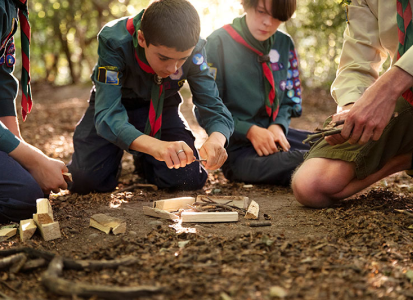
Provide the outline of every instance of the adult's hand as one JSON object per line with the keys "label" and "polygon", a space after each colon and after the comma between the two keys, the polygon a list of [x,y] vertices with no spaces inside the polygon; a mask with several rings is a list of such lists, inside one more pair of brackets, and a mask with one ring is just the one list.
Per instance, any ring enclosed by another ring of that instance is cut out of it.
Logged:
{"label": "adult's hand", "polygon": [[381,136],[385,127],[388,123],[394,111],[397,99],[404,91],[413,86],[413,77],[408,73],[395,66],[384,74],[371,86],[367,89],[359,100],[352,107],[345,117],[345,122],[341,134],[344,140],[348,140],[352,144],[364,144],[371,140],[377,141]]}

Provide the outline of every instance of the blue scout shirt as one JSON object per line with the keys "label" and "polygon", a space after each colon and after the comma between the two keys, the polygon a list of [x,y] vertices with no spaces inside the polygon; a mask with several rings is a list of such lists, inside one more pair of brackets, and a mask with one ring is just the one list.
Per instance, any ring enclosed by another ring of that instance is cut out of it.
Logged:
{"label": "blue scout shirt", "polygon": [[229,151],[251,144],[246,135],[251,126],[255,125],[266,128],[273,124],[279,124],[287,135],[291,117],[299,117],[302,111],[301,102],[301,83],[299,78],[298,61],[293,41],[290,36],[280,31],[275,32],[275,40],[269,55],[274,78],[276,92],[280,101],[279,112],[273,123],[265,110],[265,83],[261,65],[256,54],[233,39],[224,28],[220,28],[212,33],[207,39],[206,47],[211,73],[215,77],[220,96],[232,114],[235,122],[235,130],[230,142]]}
{"label": "blue scout shirt", "polygon": [[[141,69],[135,56],[135,51],[131,34],[127,30],[126,25],[128,18],[122,18],[108,23],[101,31],[98,36],[98,62],[93,71],[92,78],[96,87],[95,114],[95,124],[98,134],[124,150],[130,151],[129,146],[135,139],[144,134],[129,123],[126,108],[122,103],[122,99],[132,99],[137,102],[137,106],[149,105],[151,94],[151,88],[154,83],[152,74],[147,73]],[[200,39],[191,55],[178,71],[164,80],[165,94],[164,106],[168,106],[168,98],[178,92],[187,79],[193,96],[193,102],[198,108],[203,126],[207,133],[218,132],[222,133],[228,141],[233,131],[233,121],[229,112],[221,100],[214,80],[210,73],[205,59],[204,40]],[[98,80],[99,67],[106,67],[106,79],[102,82]]]}
{"label": "blue scout shirt", "polygon": [[[18,93],[18,81],[13,75],[15,59],[15,48],[13,36],[17,30],[18,22],[17,8],[12,0],[6,0],[4,1],[0,1],[0,78],[0,117],[9,116],[16,116],[15,100]],[[21,141],[5,127],[3,123],[0,122],[0,151],[8,153],[15,149]]]}

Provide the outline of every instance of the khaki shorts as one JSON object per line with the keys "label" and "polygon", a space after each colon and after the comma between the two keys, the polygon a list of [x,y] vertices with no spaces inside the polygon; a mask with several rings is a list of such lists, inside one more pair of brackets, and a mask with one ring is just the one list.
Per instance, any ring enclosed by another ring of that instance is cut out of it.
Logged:
{"label": "khaki shorts", "polygon": [[356,167],[356,178],[363,179],[369,175],[378,171],[392,158],[399,155],[413,152],[413,106],[401,97],[397,101],[395,111],[399,113],[397,117],[392,117],[389,123],[385,128],[381,138],[377,141],[371,141],[364,145],[352,145],[347,142],[339,145],[330,146],[324,139],[324,138],[315,143],[305,157],[306,160],[313,158],[321,158],[336,159],[354,163]]}

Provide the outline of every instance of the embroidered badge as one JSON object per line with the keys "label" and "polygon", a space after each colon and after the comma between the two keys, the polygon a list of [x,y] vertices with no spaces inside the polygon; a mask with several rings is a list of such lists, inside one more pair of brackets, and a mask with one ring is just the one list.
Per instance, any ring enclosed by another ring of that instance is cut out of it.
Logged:
{"label": "embroidered badge", "polygon": [[271,69],[274,71],[276,71],[280,70],[279,64],[277,63],[272,63],[271,65]]}
{"label": "embroidered badge", "polygon": [[202,65],[200,64],[204,63],[204,56],[203,58],[202,54],[198,53],[199,54],[195,54],[192,59],[193,63],[197,65]]}
{"label": "embroidered badge", "polygon": [[300,116],[302,112],[302,106],[299,104],[295,104],[293,107],[294,111],[295,110]]}
{"label": "embroidered badge", "polygon": [[279,86],[282,91],[284,91],[286,88],[286,81],[285,80],[281,80]]}
{"label": "embroidered badge", "polygon": [[296,95],[295,94],[294,90],[290,90],[287,92],[287,96],[290,98],[292,98]]}
{"label": "embroidered badge", "polygon": [[300,97],[301,97],[301,90],[302,89],[298,88],[296,90],[296,95]]}
{"label": "embroidered badge", "polygon": [[278,63],[279,59],[280,59],[280,55],[278,51],[274,49],[271,49],[269,53],[270,61],[272,63]]}
{"label": "embroidered badge", "polygon": [[284,69],[284,64],[282,63],[277,64],[279,65],[279,69],[282,70]]}
{"label": "embroidered badge", "polygon": [[183,74],[183,71],[181,66],[175,73],[169,76],[171,78],[169,79],[176,80],[180,80],[182,78]]}
{"label": "embroidered badge", "polygon": [[215,80],[216,80],[217,72],[217,68],[213,67],[210,67],[209,71],[210,73],[210,75],[212,75],[214,79]]}
{"label": "embroidered badge", "polygon": [[291,79],[293,76],[293,72],[290,70],[288,70],[287,73],[287,79]]}
{"label": "embroidered badge", "polygon": [[[113,85],[119,85],[119,72],[113,71],[114,70],[109,70],[110,67],[99,67],[98,74],[97,78],[99,82],[105,83]],[[117,70],[117,68],[115,67],[111,67],[114,68]]]}
{"label": "embroidered badge", "polygon": [[14,43],[10,43],[7,49],[7,53],[10,54],[14,54],[15,52],[15,47]]}
{"label": "embroidered badge", "polygon": [[205,62],[200,65],[200,70],[202,71],[208,68],[207,62],[206,64]]}
{"label": "embroidered badge", "polygon": [[5,62],[5,56],[3,55],[0,59],[0,65],[3,65]]}
{"label": "embroidered badge", "polygon": [[300,97],[293,97],[292,100],[293,101],[298,104],[300,104],[302,101]]}
{"label": "embroidered badge", "polygon": [[6,65],[9,67],[13,67],[13,66],[15,63],[15,59],[13,55],[12,54],[8,54],[6,57]]}
{"label": "embroidered badge", "polygon": [[299,72],[298,69],[294,69],[292,73],[292,75],[295,79],[296,78],[299,76]]}
{"label": "embroidered badge", "polygon": [[299,79],[295,79],[294,81],[294,85],[295,87],[299,87],[300,85],[301,84]]}
{"label": "embroidered badge", "polygon": [[289,53],[289,60],[293,59],[294,57],[294,51],[290,50]]}
{"label": "embroidered badge", "polygon": [[294,86],[292,81],[291,80],[287,80],[286,88],[289,90],[293,89],[293,85]]}

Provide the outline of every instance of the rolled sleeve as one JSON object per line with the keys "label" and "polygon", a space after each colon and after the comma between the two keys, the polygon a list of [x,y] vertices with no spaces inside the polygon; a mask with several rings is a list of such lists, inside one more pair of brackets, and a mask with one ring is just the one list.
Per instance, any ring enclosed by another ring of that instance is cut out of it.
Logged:
{"label": "rolled sleeve", "polygon": [[413,76],[413,47],[412,47],[407,51],[405,52],[395,64],[398,67],[402,69],[406,72]]}
{"label": "rolled sleeve", "polygon": [[344,33],[344,41],[337,76],[331,87],[332,96],[339,106],[343,106],[350,103],[357,101],[367,88],[374,83],[379,76],[379,69],[386,59],[388,55],[386,51],[381,45],[379,37],[379,26],[377,17],[372,12],[365,1],[354,1],[348,7],[348,18],[349,22]]}

